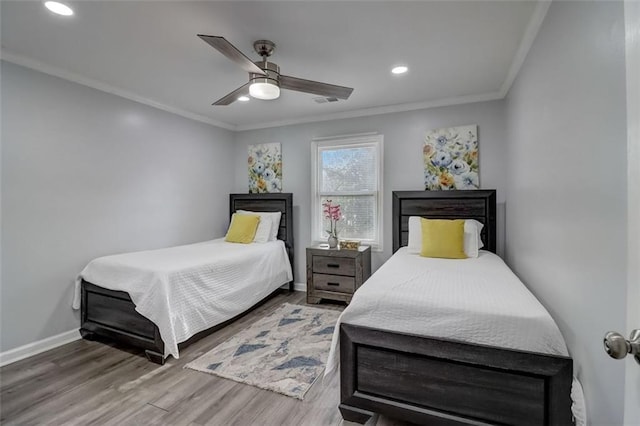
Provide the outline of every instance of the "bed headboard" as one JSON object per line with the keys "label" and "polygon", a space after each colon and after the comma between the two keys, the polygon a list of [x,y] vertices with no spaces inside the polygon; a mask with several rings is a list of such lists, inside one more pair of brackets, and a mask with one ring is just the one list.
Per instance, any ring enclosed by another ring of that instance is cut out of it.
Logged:
{"label": "bed headboard", "polygon": [[293,269],[294,241],[292,203],[292,193],[262,193],[258,194],[230,194],[230,217],[237,210],[242,210],[272,212],[281,211],[282,215],[277,238],[283,240],[287,249],[290,261]]}
{"label": "bed headboard", "polygon": [[475,219],[484,224],[481,234],[485,249],[492,252],[496,253],[496,190],[453,190],[449,191],[394,191],[392,211],[393,215],[393,250],[394,254],[400,247],[406,246],[408,242],[408,220],[410,216],[420,216],[433,219]]}

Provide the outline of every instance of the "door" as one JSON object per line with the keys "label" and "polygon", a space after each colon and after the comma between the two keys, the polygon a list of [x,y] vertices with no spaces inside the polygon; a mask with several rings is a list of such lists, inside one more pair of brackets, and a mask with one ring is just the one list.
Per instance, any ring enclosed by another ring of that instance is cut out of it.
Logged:
{"label": "door", "polygon": [[[625,0],[626,75],[627,87],[627,129],[628,151],[628,173],[627,177],[628,191],[628,250],[627,329],[623,332],[628,338],[628,333],[634,329],[640,329],[640,77],[640,20],[640,3],[636,0]],[[635,362],[632,357],[627,357],[625,377],[625,425],[640,425],[640,365]]]}

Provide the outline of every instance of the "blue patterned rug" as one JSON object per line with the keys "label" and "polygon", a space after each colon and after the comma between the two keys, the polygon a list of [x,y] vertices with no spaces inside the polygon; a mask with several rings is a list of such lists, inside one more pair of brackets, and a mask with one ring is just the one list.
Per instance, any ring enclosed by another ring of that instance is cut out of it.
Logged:
{"label": "blue patterned rug", "polygon": [[273,313],[263,318],[191,363],[184,367],[193,369],[273,391],[296,398],[301,399],[324,370],[335,325],[340,314],[339,311],[316,308],[285,303]]}

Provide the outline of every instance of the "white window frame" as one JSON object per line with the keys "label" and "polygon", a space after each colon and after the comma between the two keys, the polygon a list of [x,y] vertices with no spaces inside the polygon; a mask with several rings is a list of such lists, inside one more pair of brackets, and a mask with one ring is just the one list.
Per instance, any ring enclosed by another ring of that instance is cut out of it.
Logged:
{"label": "white window frame", "polygon": [[[376,240],[362,239],[358,240],[364,245],[371,246],[373,251],[383,251],[383,175],[383,162],[384,146],[383,135],[375,133],[340,136],[325,138],[314,138],[311,143],[311,216],[311,238],[314,244],[327,243],[327,235],[323,230],[322,223],[323,219],[320,207],[321,199],[333,196],[344,195],[376,195],[377,221],[375,232],[377,236]],[[372,191],[368,193],[359,192],[350,194],[346,192],[325,192],[321,193],[318,186],[320,181],[319,176],[320,170],[318,166],[320,148],[335,147],[347,147],[349,146],[375,146],[377,156],[377,191]]]}

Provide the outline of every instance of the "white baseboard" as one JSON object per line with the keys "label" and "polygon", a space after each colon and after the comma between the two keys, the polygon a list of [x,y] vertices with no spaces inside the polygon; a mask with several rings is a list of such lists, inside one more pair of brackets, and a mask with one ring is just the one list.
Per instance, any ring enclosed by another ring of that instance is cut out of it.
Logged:
{"label": "white baseboard", "polygon": [[0,367],[10,364],[29,357],[49,350],[77,340],[82,339],[78,329],[75,329],[34,342],[0,353]]}
{"label": "white baseboard", "polygon": [[[294,291],[306,292],[306,283],[294,283]],[[287,289],[289,288],[289,284],[286,284],[281,287],[283,289]]]}
{"label": "white baseboard", "polygon": [[294,290],[297,291],[305,292],[306,294],[306,283],[294,283]]}

